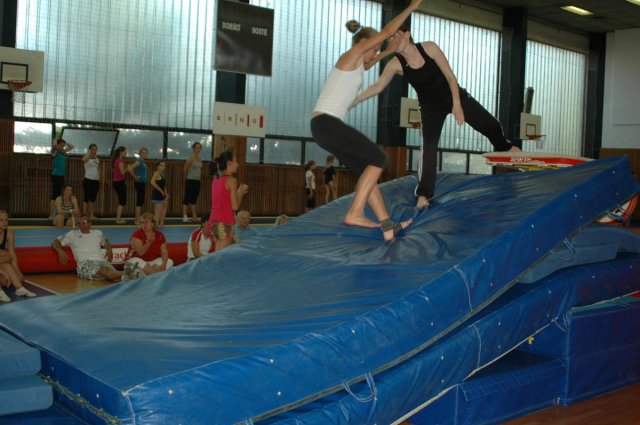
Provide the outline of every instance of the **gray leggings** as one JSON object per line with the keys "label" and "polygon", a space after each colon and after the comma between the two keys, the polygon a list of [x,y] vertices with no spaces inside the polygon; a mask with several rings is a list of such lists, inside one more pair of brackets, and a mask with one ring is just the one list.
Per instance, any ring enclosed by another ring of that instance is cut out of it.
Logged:
{"label": "gray leggings", "polygon": [[371,165],[383,169],[387,167],[387,156],[380,148],[363,134],[339,119],[330,115],[324,114],[312,118],[311,123],[311,130],[313,138],[319,146],[333,155],[344,165],[359,177],[362,174],[367,166]]}

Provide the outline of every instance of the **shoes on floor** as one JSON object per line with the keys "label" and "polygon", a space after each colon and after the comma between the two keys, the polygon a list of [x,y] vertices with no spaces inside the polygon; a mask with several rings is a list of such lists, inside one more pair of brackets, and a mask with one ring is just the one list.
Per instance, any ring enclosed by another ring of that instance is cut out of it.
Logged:
{"label": "shoes on floor", "polygon": [[21,287],[15,291],[15,295],[30,298],[32,298],[37,296],[38,295],[30,291],[24,287]]}
{"label": "shoes on floor", "polygon": [[124,267],[123,274],[121,279],[122,281],[126,281],[136,279],[136,273],[137,263],[127,262]]}
{"label": "shoes on floor", "polygon": [[0,302],[7,303],[11,302],[11,300],[1,288],[0,290]]}
{"label": "shoes on floor", "polygon": [[127,222],[127,220],[123,219],[117,220],[116,218],[115,223],[118,224],[126,224]]}
{"label": "shoes on floor", "polygon": [[182,221],[184,222],[182,223],[187,223],[191,222],[191,219],[188,217],[187,216],[183,216]]}

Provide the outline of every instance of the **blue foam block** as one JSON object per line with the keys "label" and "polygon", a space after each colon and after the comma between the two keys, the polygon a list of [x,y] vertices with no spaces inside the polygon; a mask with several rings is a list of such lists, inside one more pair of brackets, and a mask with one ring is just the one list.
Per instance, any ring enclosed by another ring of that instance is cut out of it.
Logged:
{"label": "blue foam block", "polygon": [[466,381],[456,386],[442,397],[407,420],[414,425],[480,425],[497,424],[510,419],[554,405],[558,399],[566,372],[564,364],[559,360],[520,351],[515,351],[480,372]]}
{"label": "blue foam block", "polygon": [[40,354],[38,350],[18,340],[5,332],[0,330],[0,380],[10,378],[33,375],[40,370],[41,366]]}
{"label": "blue foam block", "polygon": [[0,425],[87,425],[88,423],[77,418],[70,413],[59,404],[54,402],[52,406],[47,409],[31,412],[13,414],[0,417]]}
{"label": "blue foam block", "polygon": [[3,415],[47,409],[52,405],[53,397],[52,388],[40,378],[35,376],[30,376],[0,380],[0,415]]}
{"label": "blue foam block", "polygon": [[533,343],[524,345],[523,349],[545,355],[562,358],[577,357],[594,354],[640,343],[640,299],[632,297],[626,297],[619,299],[589,306],[572,308],[555,323],[535,336]]}

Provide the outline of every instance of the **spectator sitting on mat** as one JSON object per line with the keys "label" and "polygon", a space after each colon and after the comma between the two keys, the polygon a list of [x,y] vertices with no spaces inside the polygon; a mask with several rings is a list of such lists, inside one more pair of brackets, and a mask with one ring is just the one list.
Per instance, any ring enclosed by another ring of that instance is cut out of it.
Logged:
{"label": "spectator sitting on mat", "polygon": [[273,225],[277,226],[281,225],[287,222],[289,218],[286,214],[280,214],[280,215],[276,217],[275,224]]}
{"label": "spectator sitting on mat", "polygon": [[[24,276],[19,269],[15,252],[15,244],[12,230],[8,228],[8,214],[5,210],[0,210],[0,286],[7,287],[11,285],[15,288],[15,296],[32,297],[38,296],[24,287],[23,286]],[[10,302],[11,300],[1,288],[0,291],[0,302]]]}
{"label": "spectator sitting on mat", "polygon": [[237,212],[236,217],[236,222],[234,230],[234,242],[238,243],[245,239],[246,239],[259,233],[257,230],[250,225],[251,216],[248,210],[242,210]]}
{"label": "spectator sitting on mat", "polygon": [[201,222],[201,226],[192,232],[188,242],[188,260],[192,260],[206,255],[215,251],[215,243],[211,226],[208,216],[203,216]]}
{"label": "spectator sitting on mat", "polygon": [[147,212],[141,215],[141,228],[134,232],[130,240],[129,258],[125,264],[123,279],[128,280],[138,278],[142,276],[152,274],[166,270],[173,266],[173,262],[168,255],[168,250],[164,234],[156,229],[156,219],[153,214]]}
{"label": "spectator sitting on mat", "polygon": [[[70,247],[77,263],[77,272],[78,276],[84,279],[95,280],[110,280],[114,282],[120,281],[123,273],[115,269],[111,262],[113,258],[112,248],[109,242],[100,230],[95,230],[91,228],[92,223],[88,214],[81,214],[78,220],[79,230],[72,230],[56,239],[52,242],[51,247],[58,253],[58,263],[63,264],[68,263],[69,259],[62,247],[66,245]],[[102,251],[103,246],[106,252]]]}
{"label": "spectator sitting on mat", "polygon": [[55,199],[55,216],[53,223],[57,228],[70,227],[76,227],[76,222],[80,213],[79,205],[76,198],[73,194],[73,187],[69,184],[65,184],[61,194]]}

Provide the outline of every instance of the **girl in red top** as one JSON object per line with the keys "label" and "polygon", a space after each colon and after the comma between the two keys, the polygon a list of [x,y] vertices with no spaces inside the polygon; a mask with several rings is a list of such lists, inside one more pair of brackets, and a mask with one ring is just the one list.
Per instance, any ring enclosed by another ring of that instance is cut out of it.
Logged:
{"label": "girl in red top", "polygon": [[116,212],[116,224],[125,224],[126,220],[122,219],[122,215],[126,202],[127,194],[125,180],[125,175],[127,166],[124,158],[128,152],[124,146],[119,146],[114,153],[112,187],[116,191],[118,198],[118,204]]}
{"label": "girl in red top", "polygon": [[237,170],[239,165],[234,156],[232,150],[227,150],[211,162],[210,167],[210,171],[213,178],[211,186],[211,212],[209,220],[211,224],[215,240],[215,250],[217,251],[230,245],[233,240],[233,230],[235,223],[235,213],[239,208],[243,198],[248,190],[248,186],[244,184],[239,185],[237,180],[233,175]]}
{"label": "girl in red top", "polygon": [[128,280],[142,276],[141,270],[145,275],[156,273],[173,267],[173,261],[169,258],[168,253],[165,236],[160,231],[156,230],[156,220],[152,213],[144,213],[141,217],[141,228],[133,233],[130,242],[129,258],[126,263],[123,276],[123,280]]}

